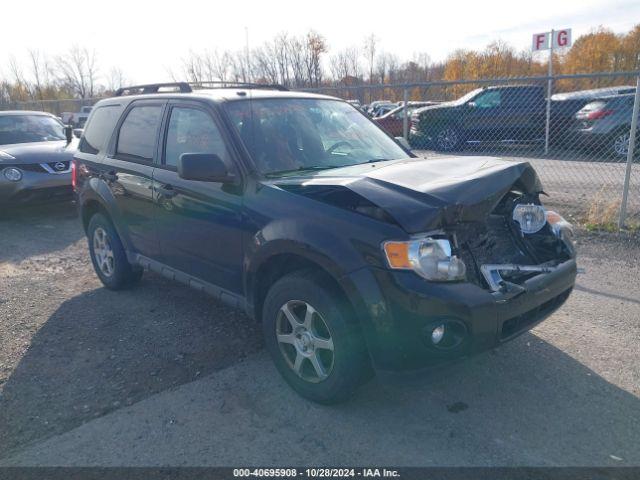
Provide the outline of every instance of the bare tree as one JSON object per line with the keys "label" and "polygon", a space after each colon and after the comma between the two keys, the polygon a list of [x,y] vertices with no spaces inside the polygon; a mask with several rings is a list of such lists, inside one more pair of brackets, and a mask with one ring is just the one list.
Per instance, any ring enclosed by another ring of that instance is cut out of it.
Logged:
{"label": "bare tree", "polygon": [[113,67],[109,70],[109,74],[107,78],[107,85],[106,87],[108,91],[115,91],[129,83],[130,82],[126,79],[122,70],[120,67]]}
{"label": "bare tree", "polygon": [[373,33],[365,38],[364,45],[364,53],[369,69],[369,77],[368,79],[370,84],[373,84],[374,76],[374,69],[376,57],[377,49],[377,37]]}
{"label": "bare tree", "polygon": [[64,55],[57,57],[58,71],[59,81],[68,89],[80,98],[90,98],[95,95],[97,88],[98,72],[97,61],[95,51],[91,51],[86,48],[80,48],[78,45],[74,46]]}

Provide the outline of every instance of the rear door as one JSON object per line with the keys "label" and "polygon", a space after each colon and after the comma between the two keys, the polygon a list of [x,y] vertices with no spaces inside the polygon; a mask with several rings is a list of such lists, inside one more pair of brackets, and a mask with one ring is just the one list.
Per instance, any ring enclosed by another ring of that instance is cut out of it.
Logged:
{"label": "rear door", "polygon": [[175,269],[237,294],[242,293],[242,190],[236,185],[224,185],[220,183],[186,180],[179,177],[177,171],[177,159],[184,153],[213,153],[219,156],[240,179],[240,173],[227,134],[215,111],[211,107],[194,101],[176,100],[169,103],[163,129],[163,160],[154,173],[154,197],[156,205],[156,221],[160,241],[163,263]]}
{"label": "rear door", "polygon": [[520,141],[538,140],[544,137],[545,114],[546,115],[544,94],[542,88],[533,86],[529,87],[525,86],[504,89],[502,95],[504,108],[503,115],[503,119],[506,139]]}
{"label": "rear door", "polygon": [[158,100],[141,100],[133,102],[127,107],[118,124],[109,151],[101,177],[108,185],[115,199],[120,217],[119,224],[125,227],[135,251],[152,258],[158,257],[159,249],[153,216],[155,212],[153,199],[152,180],[154,166],[159,157],[158,142],[161,122],[166,101]]}

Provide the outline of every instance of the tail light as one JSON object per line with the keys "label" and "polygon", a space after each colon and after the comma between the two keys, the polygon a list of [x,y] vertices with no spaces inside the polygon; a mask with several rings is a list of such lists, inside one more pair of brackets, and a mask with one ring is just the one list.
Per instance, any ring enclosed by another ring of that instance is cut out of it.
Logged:
{"label": "tail light", "polygon": [[76,190],[77,180],[77,176],[76,163],[75,159],[71,161],[71,181],[72,187],[74,191]]}
{"label": "tail light", "polygon": [[596,111],[590,112],[587,116],[588,121],[589,120],[595,120],[603,118],[610,115],[614,113],[614,110],[598,110]]}

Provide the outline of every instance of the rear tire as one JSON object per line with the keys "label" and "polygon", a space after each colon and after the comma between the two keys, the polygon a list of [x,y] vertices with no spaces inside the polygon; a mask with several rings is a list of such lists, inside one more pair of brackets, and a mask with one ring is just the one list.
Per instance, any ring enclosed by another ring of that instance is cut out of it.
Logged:
{"label": "rear tire", "polygon": [[287,275],[276,282],[268,292],[263,309],[263,331],[267,348],[277,368],[287,383],[301,396],[320,404],[334,404],[347,400],[361,384],[371,377],[372,373],[367,350],[357,323],[349,321],[350,311],[341,293],[322,273],[306,270]]}
{"label": "rear tire", "polygon": [[609,144],[609,152],[615,159],[622,160],[627,158],[627,154],[629,146],[630,134],[630,128],[626,128],[628,129],[620,130],[615,134],[612,137]]}
{"label": "rear tire", "polygon": [[141,279],[143,272],[142,268],[129,263],[122,243],[111,221],[104,214],[98,213],[91,217],[87,231],[90,256],[96,273],[105,287],[114,290],[119,290],[129,288],[135,284]]}

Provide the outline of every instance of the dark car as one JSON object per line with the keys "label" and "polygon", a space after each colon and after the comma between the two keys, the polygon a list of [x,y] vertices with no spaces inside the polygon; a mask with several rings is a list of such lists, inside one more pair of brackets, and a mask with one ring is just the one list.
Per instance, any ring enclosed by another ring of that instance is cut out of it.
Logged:
{"label": "dark car", "polygon": [[[631,123],[635,94],[628,94],[605,97],[587,104],[575,114],[576,123],[575,132],[578,137],[578,142],[582,147],[596,152],[600,152],[617,159],[626,159],[629,145]],[[636,140],[640,139],[636,133]]]}
{"label": "dark car", "polygon": [[551,98],[551,107],[550,140],[556,146],[573,148],[580,147],[583,140],[583,136],[576,132],[576,123],[575,118],[577,113],[588,104],[603,98],[608,98],[620,95],[626,95],[635,92],[635,86],[616,86],[567,92],[554,94]]}
{"label": "dark car", "polygon": [[146,268],[210,294],[261,322],[267,347],[280,373],[298,393],[315,401],[329,403],[345,399],[375,371],[412,369],[493,348],[532,328],[564,303],[572,290],[577,270],[570,226],[555,212],[545,211],[538,198],[543,188],[529,163],[508,162],[493,158],[473,157],[427,160],[413,156],[355,108],[337,98],[241,85],[232,88],[192,91],[188,84],[176,84],[181,92],[161,92],[162,84],[133,88],[95,105],[74,160],[77,201],[95,271],[106,288],[123,289],[136,283]]}
{"label": "dark car", "polygon": [[73,194],[71,183],[71,161],[78,142],[72,140],[71,129],[65,126],[56,116],[43,112],[17,111],[0,112],[0,204],[20,204],[57,199],[71,199]]}
{"label": "dark car", "polygon": [[425,148],[429,146],[441,151],[452,151],[462,148],[468,143],[505,142],[525,142],[538,141],[544,139],[545,111],[545,95],[543,86],[533,85],[511,85],[509,86],[490,86],[477,89],[452,102],[445,102],[416,110],[412,116],[410,143],[417,148]]}
{"label": "dark car", "polygon": [[[398,106],[384,115],[373,118],[373,121],[379,125],[391,135],[395,137],[404,136],[404,124],[405,106]],[[407,126],[409,126],[412,113],[419,108],[437,104],[439,102],[427,101],[425,102],[409,102],[407,110]]]}

